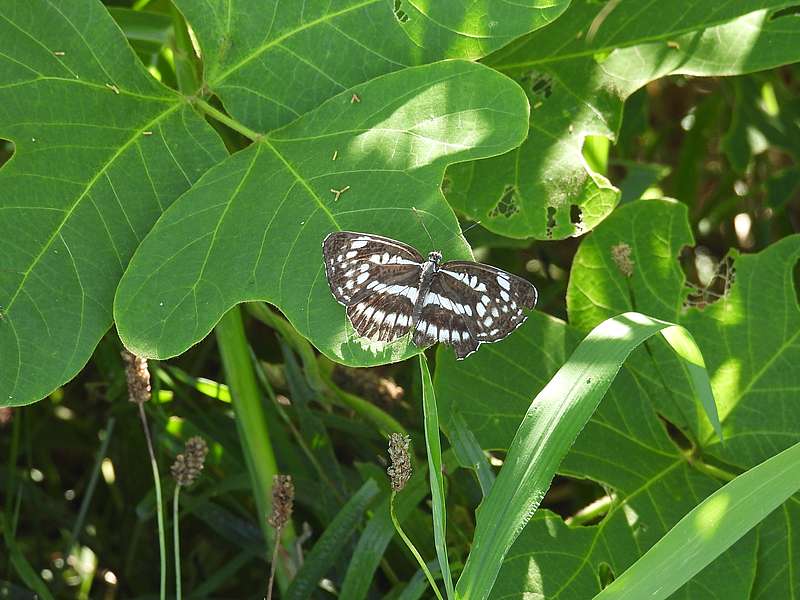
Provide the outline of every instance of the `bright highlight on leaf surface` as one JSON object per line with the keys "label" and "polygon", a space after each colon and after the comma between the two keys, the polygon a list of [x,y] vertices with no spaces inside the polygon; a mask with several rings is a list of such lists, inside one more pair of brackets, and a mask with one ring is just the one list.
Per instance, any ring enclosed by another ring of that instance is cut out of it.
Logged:
{"label": "bright highlight on leaf surface", "polygon": [[[240,302],[260,299],[276,304],[300,332],[332,359],[355,365],[378,364],[407,357],[419,350],[404,343],[379,349],[356,336],[340,306],[331,297],[325,277],[321,241],[333,230],[369,231],[409,243],[424,253],[431,250],[425,227],[446,259],[472,258],[462,238],[458,237],[458,223],[439,190],[445,167],[450,163],[499,154],[521,142],[526,132],[528,106],[523,93],[511,80],[481,65],[453,60],[391,73],[344,92],[286,127],[270,133],[214,168],[161,219],[138,250],[120,284],[114,309],[118,330],[125,344],[142,355],[161,358],[179,354],[204,337],[227,309]],[[345,194],[332,193],[347,186]],[[353,92],[361,102],[352,102]]]}
{"label": "bright highlight on leaf surface", "polygon": [[89,358],[98,341],[111,325],[111,308],[115,287],[135,248],[165,208],[211,166],[224,157],[224,148],[215,133],[178,95],[156,82],[145,70],[104,8],[97,2],[56,2],[13,0],[0,5],[0,137],[13,140],[17,151],[0,172],[0,357],[0,406],[33,403],[73,377]]}
{"label": "bright highlight on leaf surface", "polygon": [[739,0],[712,7],[694,0],[649,4],[636,0],[616,1],[610,11],[604,9],[611,4],[592,0],[576,0],[555,23],[516,42],[486,58],[483,62],[515,78],[527,92],[532,106],[530,135],[518,149],[492,160],[455,166],[447,172],[452,186],[447,198],[454,206],[493,231],[507,236],[559,239],[589,231],[611,213],[619,200],[619,192],[603,173],[592,172],[581,154],[587,136],[603,136],[614,140],[620,130],[623,102],[635,91],[650,82],[672,74],[703,76],[734,75],[766,69],[800,60],[800,20],[790,17],[771,19],[776,10],[791,3],[779,0]]}

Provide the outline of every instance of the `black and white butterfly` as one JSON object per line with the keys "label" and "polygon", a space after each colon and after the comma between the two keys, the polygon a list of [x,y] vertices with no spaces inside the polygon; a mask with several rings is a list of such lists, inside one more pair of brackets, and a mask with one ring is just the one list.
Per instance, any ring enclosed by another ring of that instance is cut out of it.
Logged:
{"label": "black and white butterfly", "polygon": [[329,286],[336,300],[346,307],[347,316],[359,335],[378,341],[390,342],[412,331],[414,345],[425,347],[438,341],[453,346],[458,359],[462,359],[474,352],[481,343],[499,341],[524,322],[527,316],[524,311],[534,308],[537,300],[537,289],[526,280],[491,266],[469,261],[452,261],[441,263],[442,253],[432,251],[426,259],[411,246],[389,238],[371,234],[343,231],[329,234],[323,241],[323,254]]}

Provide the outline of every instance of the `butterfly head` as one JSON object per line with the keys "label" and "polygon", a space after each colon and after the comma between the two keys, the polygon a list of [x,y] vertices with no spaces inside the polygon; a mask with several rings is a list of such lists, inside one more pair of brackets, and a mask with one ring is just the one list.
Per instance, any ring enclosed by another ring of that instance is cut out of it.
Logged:
{"label": "butterfly head", "polygon": [[433,251],[428,254],[428,261],[432,262],[437,268],[442,259],[442,254],[437,251]]}

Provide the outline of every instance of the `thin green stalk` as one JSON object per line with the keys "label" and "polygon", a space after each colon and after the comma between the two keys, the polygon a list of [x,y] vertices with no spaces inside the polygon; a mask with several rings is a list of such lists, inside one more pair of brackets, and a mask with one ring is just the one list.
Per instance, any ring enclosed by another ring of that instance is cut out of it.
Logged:
{"label": "thin green stalk", "polygon": [[411,552],[417,561],[430,584],[436,596],[440,600],[444,600],[433,577],[425,562],[416,548],[401,527],[395,512],[394,503],[396,492],[392,491],[390,502],[390,515],[395,529]]}
{"label": "thin green stalk", "polygon": [[[226,378],[231,394],[240,440],[250,476],[258,510],[259,521],[269,544],[280,543],[267,523],[267,518],[271,511],[271,491],[273,478],[278,472],[275,456],[267,424],[267,417],[251,359],[250,348],[246,339],[241,310],[238,306],[228,311],[216,326],[215,331]],[[289,586],[290,570],[284,561],[277,566],[277,581],[282,593]],[[296,535],[290,521],[285,527],[284,544],[292,548]]]}
{"label": "thin green stalk", "polygon": [[[275,542],[270,567],[270,572],[267,590],[266,600],[271,600],[273,591],[278,555],[279,544]],[[276,540],[281,540],[282,526],[277,526],[275,533]]]}
{"label": "thin green stalk", "polygon": [[80,531],[82,530],[101,470],[103,460],[106,455],[113,431],[115,423],[115,417],[109,417],[101,442],[96,454],[91,476],[85,493],[82,500],[78,515],[73,526],[66,548],[65,556],[68,556],[78,538]]}
{"label": "thin green stalk", "polygon": [[181,578],[180,536],[179,533],[179,496],[181,486],[176,484],[173,499],[173,536],[174,550],[175,572],[175,592],[177,600],[181,600],[182,595]]}
{"label": "thin green stalk", "polygon": [[240,133],[246,137],[254,141],[258,141],[265,136],[249,128],[225,114],[200,98],[194,98],[193,102],[196,107],[219,122]]}
{"label": "thin green stalk", "polygon": [[139,414],[146,440],[146,444],[148,449],[154,481],[156,501],[156,511],[159,541],[160,569],[160,575],[159,596],[161,600],[166,600],[166,540],[163,511],[163,504],[159,470],[143,404],[142,402],[138,402]]}

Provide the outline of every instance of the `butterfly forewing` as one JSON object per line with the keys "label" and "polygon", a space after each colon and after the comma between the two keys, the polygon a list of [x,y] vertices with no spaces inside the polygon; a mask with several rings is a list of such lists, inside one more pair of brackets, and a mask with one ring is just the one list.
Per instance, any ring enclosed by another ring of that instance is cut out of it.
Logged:
{"label": "butterfly forewing", "polygon": [[326,237],[323,243],[323,253],[329,285],[336,300],[347,307],[347,315],[351,323],[360,336],[382,341],[391,341],[407,333],[410,327],[413,307],[418,295],[419,276],[423,257],[413,248],[400,242],[380,236],[351,232],[335,232]]}
{"label": "butterfly forewing", "polygon": [[[536,288],[526,280],[491,266],[463,261],[453,261],[442,264],[435,275],[431,287],[424,300],[420,322],[426,322],[423,345],[438,341],[453,345],[458,358],[463,358],[475,350],[480,343],[493,342],[502,339],[524,322],[527,317],[524,311],[534,308],[537,298]],[[421,329],[418,325],[415,331],[415,338],[421,338]]]}

